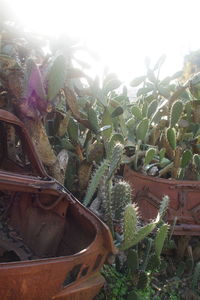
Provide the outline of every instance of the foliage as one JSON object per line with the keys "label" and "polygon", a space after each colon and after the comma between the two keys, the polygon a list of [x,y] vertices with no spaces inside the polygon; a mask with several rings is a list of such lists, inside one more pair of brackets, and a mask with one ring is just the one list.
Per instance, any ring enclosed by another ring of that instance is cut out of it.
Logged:
{"label": "foliage", "polygon": [[[154,176],[179,179],[198,180],[199,176],[198,158],[199,152],[199,120],[200,113],[199,94],[199,74],[192,75],[184,84],[181,80],[181,73],[176,73],[173,77],[168,77],[162,80],[159,79],[160,68],[164,61],[164,57],[161,57],[157,64],[151,70],[149,65],[147,65],[147,74],[132,81],[130,85],[139,87],[137,95],[137,101],[132,104],[132,108],[129,111],[129,118],[126,122],[128,133],[128,142],[133,144],[127,147],[127,157],[124,161],[130,163],[135,170]],[[193,170],[192,175],[189,170]],[[178,85],[177,78],[179,79]]]}
{"label": "foliage", "polygon": [[[162,202],[157,218],[144,225],[138,215],[136,206],[131,203],[131,190],[129,184],[114,176],[122,163],[130,163],[134,169],[148,175],[168,178],[200,180],[200,73],[192,75],[189,70],[198,60],[199,52],[193,53],[191,58],[187,57],[183,77],[181,71],[160,80],[160,71],[166,56],[161,57],[152,68],[148,59],[146,62],[147,71],[145,75],[135,78],[131,83],[131,87],[137,87],[137,102],[129,101],[126,87],[121,88],[121,83],[116,75],[105,70],[102,78],[91,79],[87,74],[86,64],[75,57],[82,46],[78,42],[67,37],[51,38],[37,35],[25,31],[16,24],[2,19],[0,23],[0,108],[13,112],[25,123],[39,154],[49,173],[58,180],[65,183],[66,187],[102,218],[110,228],[117,246],[120,250],[114,265],[104,267],[103,272],[107,280],[107,289],[102,299],[166,299],[185,299],[199,297],[199,244],[192,251],[191,246],[180,239],[177,249],[170,249],[171,239],[166,244],[168,227],[161,219],[167,207],[167,197]],[[167,245],[167,251],[177,251],[180,259],[172,261],[170,255],[164,259],[162,251]],[[191,256],[186,257],[187,250]],[[190,293],[185,285],[190,287]]]}

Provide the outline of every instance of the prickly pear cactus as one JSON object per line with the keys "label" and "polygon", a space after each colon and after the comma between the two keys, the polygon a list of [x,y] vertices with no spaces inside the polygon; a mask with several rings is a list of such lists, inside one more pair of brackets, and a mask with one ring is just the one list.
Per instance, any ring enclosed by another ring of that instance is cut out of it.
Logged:
{"label": "prickly pear cactus", "polygon": [[154,100],[149,104],[147,112],[147,117],[149,118],[153,117],[152,116],[155,112],[158,106],[158,101],[156,100]]}
{"label": "prickly pear cactus", "polygon": [[138,125],[136,129],[136,134],[137,140],[145,141],[144,140],[147,134],[149,126],[149,120],[147,118],[143,118],[139,124]]}
{"label": "prickly pear cactus", "polygon": [[174,102],[171,108],[170,113],[170,117],[169,115],[170,121],[169,119],[170,123],[170,126],[171,128],[175,126],[178,122],[180,118],[183,111],[183,102],[180,100],[178,100]]}
{"label": "prickly pear cactus", "polygon": [[149,148],[146,153],[145,156],[145,165],[149,164],[153,159],[155,154],[156,154],[156,152],[155,148]]}
{"label": "prickly pear cactus", "polygon": [[136,119],[141,120],[143,119],[142,113],[141,109],[137,106],[133,106],[132,109],[132,113]]}
{"label": "prickly pear cactus", "polygon": [[131,188],[129,184],[127,182],[123,181],[119,181],[119,182],[115,184],[112,188],[111,193],[111,200],[112,206],[113,216],[115,220],[120,220],[123,218],[124,212],[126,206],[131,203]]}
{"label": "prickly pear cactus", "polygon": [[167,132],[167,139],[169,144],[174,151],[176,148],[176,132],[174,128],[168,128],[166,134]]}
{"label": "prickly pear cactus", "polygon": [[181,168],[186,168],[192,159],[193,155],[190,149],[186,149],[183,153],[182,155],[181,164]]}

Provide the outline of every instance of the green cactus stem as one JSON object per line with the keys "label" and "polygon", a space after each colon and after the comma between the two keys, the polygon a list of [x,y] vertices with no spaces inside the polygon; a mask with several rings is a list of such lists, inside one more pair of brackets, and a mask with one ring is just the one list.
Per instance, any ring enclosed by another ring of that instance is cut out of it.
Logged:
{"label": "green cactus stem", "polygon": [[99,166],[94,173],[88,187],[83,203],[86,207],[87,206],[90,204],[92,197],[94,194],[100,182],[101,178],[105,173],[109,166],[109,164],[107,160],[104,160]]}
{"label": "green cactus stem", "polygon": [[88,119],[90,123],[91,127],[95,134],[96,133],[97,133],[99,129],[99,127],[97,115],[96,111],[91,107],[88,110]]}
{"label": "green cactus stem", "polygon": [[160,257],[155,254],[151,254],[149,258],[147,269],[152,271],[157,270],[159,269],[161,262],[161,261]]}
{"label": "green cactus stem", "polygon": [[110,159],[113,151],[113,149],[115,145],[115,144],[119,143],[124,144],[124,138],[121,134],[117,133],[116,133],[112,135],[108,143],[106,143],[106,150],[108,159]]}
{"label": "green cactus stem", "polygon": [[78,125],[77,121],[76,121],[72,118],[70,118],[68,125],[67,132],[68,130],[69,139],[70,139],[72,143],[76,145],[78,140]]}
{"label": "green cactus stem", "polygon": [[138,251],[134,249],[129,249],[127,257],[127,264],[129,271],[130,269],[131,274],[134,274],[139,267],[139,264]]}
{"label": "green cactus stem", "polygon": [[132,245],[133,247],[133,238],[137,232],[138,214],[138,210],[137,206],[133,204],[129,204],[125,209],[124,216],[124,241],[121,247],[121,250],[129,249]]}
{"label": "green cactus stem", "polygon": [[174,163],[172,162],[170,163],[162,169],[159,171],[158,177],[162,177],[166,174],[173,169]]}
{"label": "green cactus stem", "polygon": [[105,201],[102,204],[102,205],[104,208],[104,213],[103,217],[105,222],[109,227],[112,235],[114,238],[114,229],[113,225],[112,210],[111,194],[111,190],[112,184],[111,180],[107,180],[107,177],[105,182],[106,194],[106,198],[102,199]]}
{"label": "green cactus stem", "polygon": [[149,126],[149,120],[147,118],[143,118],[143,120],[141,120],[141,121],[138,125],[136,129],[136,134],[137,140],[145,141],[144,140],[147,134]]}
{"label": "green cactus stem", "polygon": [[183,152],[181,162],[181,168],[186,168],[189,164],[192,159],[193,155],[191,151],[192,150],[187,149]]}
{"label": "green cactus stem", "polygon": [[139,274],[139,278],[137,286],[137,288],[142,290],[146,289],[146,288],[148,284],[148,276],[146,272],[142,270],[140,270]]}
{"label": "green cactus stem", "polygon": [[126,206],[131,203],[131,188],[129,184],[127,182],[123,181],[119,181],[119,182],[115,184],[112,188],[111,193],[111,198],[113,215],[115,220],[120,220],[123,218],[124,212]]}
{"label": "green cactus stem", "polygon": [[176,149],[176,133],[175,129],[170,127],[170,128],[167,129],[167,140],[171,148],[174,150]]}
{"label": "green cactus stem", "polygon": [[132,113],[137,120],[142,120],[143,119],[142,114],[142,113],[141,109],[137,106],[133,106],[132,109]]}
{"label": "green cactus stem", "polygon": [[167,224],[163,224],[158,230],[156,235],[155,242],[155,251],[157,256],[160,256],[162,250],[164,245],[164,243],[167,237],[169,226]]}
{"label": "green cactus stem", "polygon": [[121,163],[122,157],[122,156],[124,149],[123,145],[119,143],[116,143],[114,147],[112,153],[110,161],[110,166],[108,174],[108,179],[109,179],[113,176],[115,172],[119,167]]}
{"label": "green cactus stem", "polygon": [[150,253],[152,247],[153,241],[153,239],[149,238],[147,238],[147,244],[145,254],[145,258],[144,256],[142,270],[146,270],[146,268],[148,264]]}
{"label": "green cactus stem", "polygon": [[192,282],[191,286],[194,291],[197,286],[200,276],[200,262],[198,262],[195,267],[193,276],[192,277]]}
{"label": "green cactus stem", "polygon": [[199,173],[200,171],[200,155],[198,154],[194,154],[193,157],[193,163],[194,163],[196,168]]}
{"label": "green cactus stem", "polygon": [[175,126],[178,122],[180,118],[183,111],[183,105],[182,101],[178,100],[174,102],[171,108],[170,113],[170,126],[171,128]]}
{"label": "green cactus stem", "polygon": [[185,270],[186,265],[185,262],[181,261],[178,266],[176,273],[176,276],[180,278],[183,274]]}
{"label": "green cactus stem", "polygon": [[155,148],[149,148],[146,153],[145,156],[145,163],[144,161],[145,165],[146,165],[150,163],[153,159],[155,154],[156,154],[156,152]]}
{"label": "green cactus stem", "polygon": [[163,217],[167,211],[169,204],[169,197],[168,195],[164,195],[161,202],[159,210],[159,214],[160,218],[164,218]]}
{"label": "green cactus stem", "polygon": [[155,112],[157,110],[158,104],[157,100],[154,100],[149,104],[147,112],[147,117],[149,118],[153,117],[152,116]]}

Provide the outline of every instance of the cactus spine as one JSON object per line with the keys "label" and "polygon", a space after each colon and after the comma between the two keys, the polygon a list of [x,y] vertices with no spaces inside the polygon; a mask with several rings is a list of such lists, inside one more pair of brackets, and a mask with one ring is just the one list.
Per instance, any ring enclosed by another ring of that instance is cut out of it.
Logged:
{"label": "cactus spine", "polygon": [[116,170],[117,170],[121,163],[123,151],[124,149],[123,145],[119,143],[117,143],[113,149],[112,156],[111,154],[110,165],[108,175],[108,179],[110,179],[114,174]]}
{"label": "cactus spine", "polygon": [[169,196],[165,195],[164,195],[161,202],[159,210],[159,214],[161,218],[163,217],[166,212],[169,205]]}
{"label": "cactus spine", "polygon": [[121,134],[115,133],[117,134],[113,134],[110,139],[107,145],[106,144],[107,154],[108,159],[110,159],[113,151],[113,147],[114,148],[116,143],[119,143],[124,144],[124,138]]}
{"label": "cactus spine", "polygon": [[86,193],[83,203],[86,207],[87,206],[90,204],[92,197],[94,194],[100,182],[101,178],[104,174],[108,168],[109,166],[109,164],[107,160],[104,160],[99,166],[94,173],[91,180]]}
{"label": "cactus spine", "polygon": [[129,205],[125,208],[124,219],[124,239],[120,247],[121,250],[125,250],[137,244],[152,232],[160,221],[167,208],[169,202],[169,198],[168,196],[164,196],[161,202],[160,208],[157,216],[155,220],[154,220],[150,223],[138,229],[137,226],[138,214],[137,207],[134,205]]}
{"label": "cactus spine", "polygon": [[119,220],[121,220],[123,217],[124,211],[126,206],[131,203],[131,190],[130,186],[127,182],[123,181],[120,181],[113,186],[111,192],[111,198],[113,215],[114,219]]}

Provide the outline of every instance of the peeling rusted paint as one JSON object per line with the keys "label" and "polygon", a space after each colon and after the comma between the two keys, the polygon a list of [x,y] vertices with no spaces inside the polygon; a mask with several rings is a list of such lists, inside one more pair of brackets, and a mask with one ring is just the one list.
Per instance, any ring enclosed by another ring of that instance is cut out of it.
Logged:
{"label": "peeling rusted paint", "polygon": [[138,204],[141,216],[146,221],[155,218],[159,208],[161,200],[164,195],[168,195],[170,199],[169,207],[167,212],[166,219],[170,224],[173,224],[175,218],[177,218],[174,234],[179,235],[200,235],[200,181],[181,181],[170,179],[165,179],[148,176],[141,174],[130,169],[130,167],[126,165],[124,169],[124,179],[130,183],[133,193],[133,201]]}

